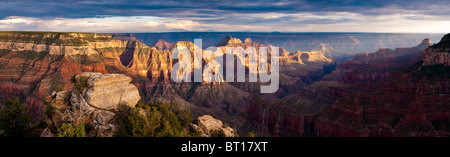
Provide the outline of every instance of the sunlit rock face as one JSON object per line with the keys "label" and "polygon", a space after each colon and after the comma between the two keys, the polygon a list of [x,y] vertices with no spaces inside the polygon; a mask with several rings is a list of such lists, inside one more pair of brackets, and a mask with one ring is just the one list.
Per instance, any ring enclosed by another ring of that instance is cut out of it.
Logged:
{"label": "sunlit rock face", "polygon": [[16,51],[30,51],[41,52],[45,51],[53,55],[87,55],[100,54],[96,49],[101,49],[115,47],[124,47],[124,43],[118,40],[113,39],[110,35],[106,34],[82,33],[45,33],[37,32],[33,33],[21,32],[0,32],[0,49],[4,49]]}
{"label": "sunlit rock face", "polygon": [[[194,68],[204,67],[214,58],[202,59],[203,63],[194,64],[193,59],[201,55],[194,52],[195,46],[193,42],[180,40],[167,42],[159,40],[149,47],[130,36],[115,35],[120,41],[104,34],[82,33],[54,33],[10,32],[7,39],[0,39],[0,70],[0,101],[10,98],[18,97],[29,105],[33,113],[43,114],[42,100],[51,95],[57,109],[63,111],[70,109],[76,113],[74,106],[87,113],[98,112],[92,115],[99,127],[92,135],[107,136],[115,129],[110,126],[109,119],[117,108],[116,97],[120,98],[121,92],[137,93],[131,86],[135,86],[142,102],[160,101],[177,101],[181,107],[192,110],[193,118],[204,115],[210,115],[228,124],[244,135],[249,131],[268,136],[392,136],[415,135],[420,136],[447,135],[446,128],[448,113],[444,108],[448,101],[447,61],[444,53],[447,49],[444,42],[435,45],[424,51],[430,44],[430,40],[425,40],[417,47],[392,49],[380,49],[376,52],[356,55],[352,60],[344,61],[335,69],[336,61],[332,54],[343,48],[329,42],[311,41],[308,49],[286,49],[280,46],[280,89],[274,94],[260,94],[260,82],[204,82],[198,83],[188,82],[174,83],[171,78],[172,66],[181,59],[172,59],[171,50],[185,48],[191,56],[191,74]],[[220,45],[217,50],[224,52],[225,47],[257,48],[275,46],[271,43],[261,42],[261,38],[239,38],[230,36],[208,45]],[[92,83],[89,92],[92,96],[81,97],[73,93],[71,78],[84,72],[94,72],[91,82],[104,82],[105,86]],[[71,116],[55,113],[54,126]],[[355,37],[350,47],[364,44],[365,40]],[[428,132],[407,129],[414,127],[419,128],[430,128],[430,124],[434,130]],[[248,68],[247,57],[235,59]],[[118,94],[102,94],[97,91],[113,91]],[[262,97],[264,103],[254,100],[256,96]],[[403,67],[411,67],[409,71],[398,71]],[[137,101],[137,97],[131,97],[128,102]],[[213,57],[223,57],[227,54],[223,53]],[[216,75],[219,80],[226,75]],[[204,46],[211,41],[205,40]],[[102,97],[109,98],[103,102]],[[383,83],[375,82],[384,79]],[[421,126],[411,126],[416,123]],[[121,88],[111,89],[112,86]]]}
{"label": "sunlit rock face", "polygon": [[82,122],[91,125],[93,128],[87,131],[85,136],[94,137],[112,137],[117,130],[118,124],[112,120],[116,114],[116,113],[126,109],[128,107],[133,109],[141,97],[135,85],[130,84],[131,78],[121,74],[104,74],[92,72],[85,72],[74,77],[74,88],[70,91],[66,91],[54,92],[50,98],[51,104],[50,104],[54,109],[47,114],[45,120],[48,126],[41,136],[46,137],[50,137],[55,136],[63,123],[78,124]]}
{"label": "sunlit rock face", "polygon": [[[117,110],[120,106],[118,105],[124,105],[132,107],[140,100],[139,92],[136,87],[129,83],[133,80],[131,78],[121,74],[101,74],[100,73],[93,75],[89,76],[87,80],[87,88],[85,96],[86,102],[90,104],[95,107],[107,110]],[[81,74],[76,77],[83,77],[84,73]]]}
{"label": "sunlit rock face", "polygon": [[223,131],[226,137],[234,137],[236,136],[235,132],[231,127],[227,126],[224,125],[223,122],[217,119],[216,119],[209,115],[204,115],[197,118],[199,123],[198,126],[205,135],[210,136],[213,131]]}

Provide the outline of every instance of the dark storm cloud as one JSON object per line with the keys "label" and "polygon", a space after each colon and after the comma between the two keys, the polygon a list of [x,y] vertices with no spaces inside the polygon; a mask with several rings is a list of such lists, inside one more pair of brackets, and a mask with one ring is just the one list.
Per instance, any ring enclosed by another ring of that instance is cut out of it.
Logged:
{"label": "dark storm cloud", "polygon": [[157,31],[161,32],[168,31],[245,31],[249,30],[258,31],[348,31],[352,32],[357,31],[399,32],[432,31],[447,32],[450,25],[450,4],[445,0],[436,0],[432,1],[422,0],[300,0],[293,1],[289,0],[276,1],[262,0],[207,0],[203,1],[187,0],[135,0],[131,1],[121,0],[85,0],[81,1],[69,0],[18,0],[6,1],[0,0],[0,30],[18,30],[73,31],[122,32],[131,31],[142,32]]}
{"label": "dark storm cloud", "polygon": [[[167,1],[163,0],[153,1],[143,1],[137,0],[133,1],[117,0],[99,0],[79,1],[67,0],[69,1],[47,0],[40,1],[20,0],[13,1],[0,1],[0,18],[11,16],[22,16],[43,18],[50,17],[77,18],[94,17],[101,15],[128,16],[167,16],[176,17],[191,16],[182,13],[188,11],[201,14],[214,14],[211,16],[220,16],[225,13],[253,13],[274,12],[287,13],[310,12],[352,12],[371,15],[386,14],[391,14],[396,12],[415,11],[431,15],[447,15],[450,11],[441,9],[449,6],[448,1],[441,1],[437,0],[433,1],[417,0],[410,1],[400,0],[391,0],[387,1],[373,0],[349,0],[339,1],[335,0],[319,1],[315,0],[293,1],[257,1],[249,0],[209,1]],[[390,7],[397,8],[386,11],[381,9]]]}

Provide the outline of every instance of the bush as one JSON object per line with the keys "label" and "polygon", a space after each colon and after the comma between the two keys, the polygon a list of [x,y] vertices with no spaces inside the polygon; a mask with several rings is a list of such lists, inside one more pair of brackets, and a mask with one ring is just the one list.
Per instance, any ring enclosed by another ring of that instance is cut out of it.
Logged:
{"label": "bush", "polygon": [[211,137],[226,137],[226,136],[223,130],[219,129],[220,130],[214,130],[210,132]]}
{"label": "bush", "polygon": [[85,130],[84,123],[82,123],[76,126],[73,125],[75,124],[69,123],[63,123],[59,129],[58,130],[58,137],[85,137]]}
{"label": "bush", "polygon": [[202,133],[201,131],[197,130],[193,127],[192,126],[191,124],[188,128],[189,135],[187,136],[192,137],[201,137]]}
{"label": "bush", "polygon": [[230,126],[226,123],[223,123],[222,128],[226,128]]}
{"label": "bush", "polygon": [[64,88],[62,84],[58,84],[57,87],[57,92],[62,91]]}
{"label": "bush", "polygon": [[[148,104],[138,103],[135,109],[130,109],[124,118],[116,118],[125,120],[119,123],[121,123],[118,130],[115,135],[119,137],[176,137],[199,136],[197,133],[190,128],[190,124],[192,124],[192,120],[190,116],[190,112],[185,110],[181,110],[176,103],[163,103],[159,102],[157,103],[152,103]],[[122,114],[118,114],[118,116],[125,116]]]}
{"label": "bush", "polygon": [[73,88],[77,94],[81,94],[86,87],[87,87],[87,83],[88,77],[86,76],[81,76],[77,78],[79,79],[76,79],[75,74],[70,81],[74,84]]}
{"label": "bush", "polygon": [[120,126],[118,130],[119,130],[116,134],[116,136],[123,137],[149,137],[154,136],[156,126],[157,128],[159,124],[160,123],[156,123],[158,118],[156,114],[150,115],[148,116],[152,118],[149,118],[139,112],[142,110],[138,108],[136,109],[132,109],[129,114],[126,118],[125,122]]}
{"label": "bush", "polygon": [[49,97],[44,103],[44,116],[48,117],[46,118],[51,118],[51,116],[54,112],[56,109],[52,104],[51,100]]}
{"label": "bush", "polygon": [[0,128],[4,131],[2,135],[3,136],[10,136],[17,137],[32,136],[32,132],[37,126],[32,119],[32,116],[28,113],[29,109],[29,108],[25,106],[25,104],[19,102],[18,98],[12,99],[14,100],[9,99],[5,101],[5,106],[4,108],[0,110]]}

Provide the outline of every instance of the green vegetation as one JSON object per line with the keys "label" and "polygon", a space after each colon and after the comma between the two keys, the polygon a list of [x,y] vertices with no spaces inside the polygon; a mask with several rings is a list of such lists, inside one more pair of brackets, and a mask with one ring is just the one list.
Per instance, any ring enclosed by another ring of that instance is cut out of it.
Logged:
{"label": "green vegetation", "polygon": [[10,99],[6,100],[4,104],[6,106],[0,110],[0,129],[4,131],[2,135],[1,136],[19,137],[32,136],[33,136],[33,131],[39,126],[32,120],[32,116],[28,113],[29,109],[25,104],[21,103],[20,103],[18,98],[16,98],[12,100]]}
{"label": "green vegetation", "polygon": [[73,75],[72,79],[71,77],[71,81],[74,85],[73,88],[77,94],[81,94],[86,87],[87,87],[87,83],[88,77],[86,76],[75,77],[75,75]]}
{"label": "green vegetation", "polygon": [[84,123],[78,124],[80,125],[75,125],[72,123],[63,123],[59,129],[58,130],[58,137],[85,137],[85,127]]}
{"label": "green vegetation", "polygon": [[57,92],[62,91],[64,87],[63,86],[62,84],[58,84],[57,87]]}
{"label": "green vegetation", "polygon": [[230,126],[226,123],[223,123],[222,127],[225,128],[226,128]]}
{"label": "green vegetation", "polygon": [[180,109],[176,103],[166,103],[159,102],[147,104],[138,103],[134,109],[128,108],[116,115],[115,119],[118,120],[120,125],[118,130],[114,136],[121,137],[195,137],[200,136],[200,133],[194,130],[191,126],[192,122],[190,111]]}
{"label": "green vegetation", "polygon": [[226,137],[226,136],[223,130],[214,130],[210,132],[211,137]]}
{"label": "green vegetation", "polygon": [[47,116],[45,117],[51,118],[51,115],[54,113],[55,109],[55,108],[52,104],[51,100],[49,99],[45,101],[44,104],[44,116]]}

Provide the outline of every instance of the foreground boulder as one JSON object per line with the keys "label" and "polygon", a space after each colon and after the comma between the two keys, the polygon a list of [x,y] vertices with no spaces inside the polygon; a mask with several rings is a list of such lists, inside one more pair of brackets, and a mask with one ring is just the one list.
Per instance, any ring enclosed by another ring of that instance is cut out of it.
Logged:
{"label": "foreground boulder", "polygon": [[124,105],[132,107],[137,103],[140,99],[139,93],[136,87],[129,83],[133,80],[131,78],[121,74],[107,74],[103,75],[91,75],[87,81],[87,89],[85,95],[85,99],[87,103],[93,106],[101,109],[110,110],[114,110],[118,109],[119,105]]}
{"label": "foreground boulder", "polygon": [[43,137],[50,137],[58,135],[58,130],[64,123],[77,124],[85,124],[86,136],[91,137],[112,137],[117,129],[118,124],[113,121],[113,119],[117,112],[128,107],[134,108],[140,98],[138,90],[134,85],[130,84],[131,78],[121,74],[107,74],[103,75],[100,73],[87,72],[77,75],[73,78],[74,88],[70,91],[66,91],[54,92],[50,100],[50,104],[46,108],[46,120],[48,127],[42,134]]}

